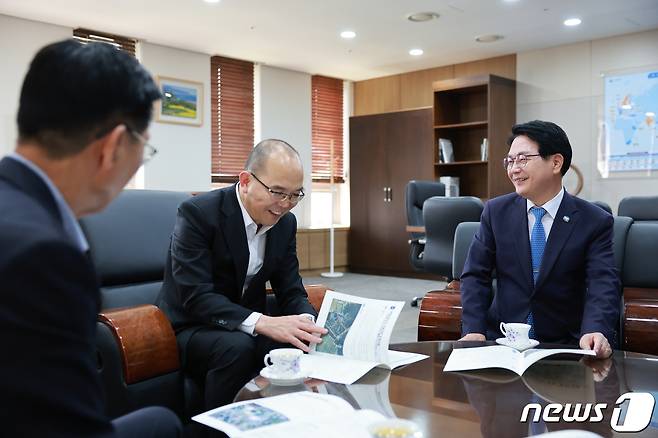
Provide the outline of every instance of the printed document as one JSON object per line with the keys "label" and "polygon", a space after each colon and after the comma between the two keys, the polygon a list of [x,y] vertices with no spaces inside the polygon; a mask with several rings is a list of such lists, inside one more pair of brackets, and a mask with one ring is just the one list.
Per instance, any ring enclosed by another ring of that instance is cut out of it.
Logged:
{"label": "printed document", "polygon": [[312,345],[311,352],[302,356],[302,367],[310,370],[310,377],[337,383],[349,384],[353,383],[373,368],[380,367],[391,369],[418,361],[428,357],[422,354],[394,351],[388,349],[391,333],[404,304],[403,302],[368,299],[327,290],[316,324],[327,329],[328,333],[323,336],[323,343]]}
{"label": "printed document", "polygon": [[225,433],[231,438],[279,438],[302,437],[325,438],[369,438],[368,425],[386,418],[382,414],[369,410],[354,410],[350,404],[336,396],[303,391],[259,399],[237,402],[202,413],[191,419]]}
{"label": "printed document", "polygon": [[509,347],[501,345],[495,346],[491,346],[468,348],[457,348],[453,349],[443,371],[459,371],[492,368],[502,368],[510,370],[521,375],[532,365],[538,361],[551,355],[567,353],[595,356],[594,350],[566,349],[531,349],[521,352]]}

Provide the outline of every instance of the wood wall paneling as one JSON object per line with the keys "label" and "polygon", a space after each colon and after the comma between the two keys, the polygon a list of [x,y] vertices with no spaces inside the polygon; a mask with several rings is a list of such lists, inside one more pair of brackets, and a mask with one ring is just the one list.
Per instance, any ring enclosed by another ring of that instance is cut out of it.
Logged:
{"label": "wood wall paneling", "polygon": [[454,77],[454,66],[447,66],[411,72],[400,75],[400,109],[432,106],[432,83],[439,80],[450,79]]}
{"label": "wood wall paneling", "polygon": [[[321,271],[328,270],[330,264],[329,243],[330,241],[328,229],[299,229],[297,233],[297,253],[300,271]],[[348,236],[349,228],[343,227],[334,229],[334,236],[335,240],[334,249],[334,266],[344,270],[348,265]]]}
{"label": "wood wall paneling", "polygon": [[380,78],[357,82],[354,85],[354,115],[360,115],[371,114],[395,111],[400,108],[400,79],[399,75],[394,75]]}
{"label": "wood wall paneling", "polygon": [[433,105],[432,90],[431,82],[447,79],[488,74],[492,74],[511,79],[516,79],[516,54],[502,56],[459,64],[449,65],[367,80],[354,82],[354,115],[364,115],[381,113],[428,106]]}

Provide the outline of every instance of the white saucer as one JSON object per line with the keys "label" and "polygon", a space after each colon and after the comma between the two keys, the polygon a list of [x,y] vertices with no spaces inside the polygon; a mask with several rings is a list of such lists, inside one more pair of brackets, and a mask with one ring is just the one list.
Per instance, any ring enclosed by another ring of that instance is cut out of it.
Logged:
{"label": "white saucer", "polygon": [[513,348],[519,351],[524,351],[528,349],[532,348],[538,345],[540,342],[534,339],[529,339],[529,342],[526,344],[517,344],[509,342],[506,337],[496,338],[496,343]]}
{"label": "white saucer", "polygon": [[260,371],[260,375],[270,381],[270,383],[274,385],[285,386],[293,386],[301,384],[309,377],[309,373],[306,369],[302,369],[298,376],[282,378],[281,377],[277,377],[271,374],[271,371],[267,366]]}

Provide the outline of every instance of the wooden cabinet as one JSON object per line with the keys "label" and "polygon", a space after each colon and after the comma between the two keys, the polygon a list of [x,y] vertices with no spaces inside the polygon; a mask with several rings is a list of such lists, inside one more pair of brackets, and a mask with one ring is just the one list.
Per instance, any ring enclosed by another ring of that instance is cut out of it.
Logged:
{"label": "wooden cabinet", "polygon": [[434,179],[433,164],[435,158],[433,153],[432,108],[424,108],[380,114],[350,117],[350,198],[351,218],[349,240],[349,256],[350,270],[355,272],[408,275],[414,272],[409,264],[409,235],[406,231],[405,188],[410,179]]}
{"label": "wooden cabinet", "polygon": [[[516,83],[512,80],[492,75],[452,79],[434,82],[433,118],[434,144],[434,175],[436,179],[443,176],[459,177],[459,196],[475,196],[485,200],[514,190],[502,166],[502,161],[508,150],[507,140],[516,119]],[[454,162],[440,162],[439,138],[449,139],[453,145]],[[481,154],[481,145],[485,137],[488,141],[488,158],[483,160]]]}

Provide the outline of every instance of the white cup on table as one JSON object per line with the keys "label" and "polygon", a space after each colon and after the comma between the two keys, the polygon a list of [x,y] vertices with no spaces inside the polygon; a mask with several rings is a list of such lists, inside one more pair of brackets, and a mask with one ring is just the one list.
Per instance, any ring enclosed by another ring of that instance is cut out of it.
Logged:
{"label": "white cup on table", "polygon": [[530,341],[529,336],[529,332],[531,327],[529,324],[521,323],[508,323],[500,322],[500,331],[504,334],[506,338],[508,343],[515,345],[527,345]]}

